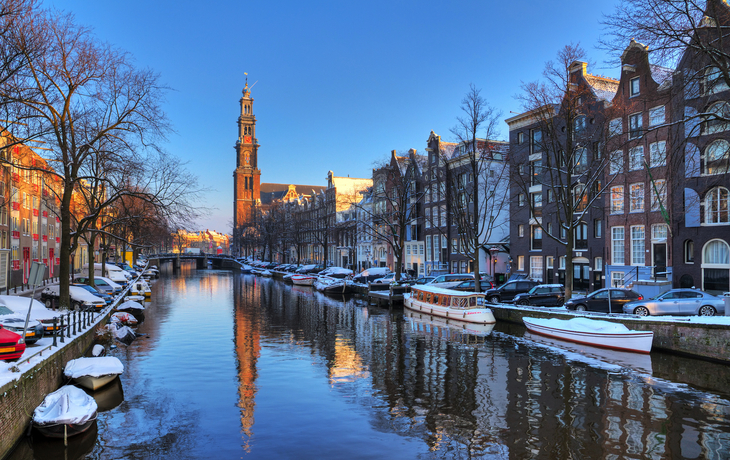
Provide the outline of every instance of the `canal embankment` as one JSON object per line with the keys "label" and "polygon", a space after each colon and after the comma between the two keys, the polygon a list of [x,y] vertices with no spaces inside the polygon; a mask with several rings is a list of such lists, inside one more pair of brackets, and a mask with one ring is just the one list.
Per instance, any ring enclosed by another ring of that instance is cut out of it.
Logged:
{"label": "canal embankment", "polygon": [[66,327],[58,337],[45,338],[37,343],[45,342],[40,346],[27,349],[33,354],[26,354],[10,368],[11,375],[1,380],[5,382],[0,388],[0,430],[3,434],[0,438],[0,459],[8,456],[17,442],[28,430],[34,410],[42,402],[46,395],[58,389],[64,382],[64,369],[68,361],[84,355],[94,342],[97,332],[103,329],[108,322],[116,304],[123,301],[126,293],[132,285],[131,282],[113,303],[98,313],[72,313],[69,320],[65,321]]}

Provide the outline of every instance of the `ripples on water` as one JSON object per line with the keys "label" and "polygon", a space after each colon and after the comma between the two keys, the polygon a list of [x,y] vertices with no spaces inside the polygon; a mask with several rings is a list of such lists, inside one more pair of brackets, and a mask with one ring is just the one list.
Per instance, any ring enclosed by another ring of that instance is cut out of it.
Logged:
{"label": "ripples on water", "polygon": [[607,352],[528,336],[521,326],[498,323],[492,331],[464,325],[448,325],[429,318],[405,317],[403,309],[379,309],[356,299],[335,299],[273,280],[221,271],[184,270],[179,274],[168,274],[154,284],[153,301],[141,330],[148,336],[111,353],[124,361],[124,403],[99,416],[97,441],[88,458],[494,458],[499,459],[552,458],[727,458],[730,441],[728,393],[729,367],[655,353],[649,356]]}

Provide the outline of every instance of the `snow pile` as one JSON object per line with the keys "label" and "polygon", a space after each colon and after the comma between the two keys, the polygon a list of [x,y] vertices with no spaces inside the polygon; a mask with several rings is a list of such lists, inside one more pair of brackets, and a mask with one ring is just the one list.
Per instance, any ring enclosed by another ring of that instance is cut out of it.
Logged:
{"label": "snow pile", "polygon": [[96,418],[97,405],[94,399],[82,390],[74,386],[64,386],[58,390],[47,395],[42,403],[35,410],[33,416],[34,422],[38,424],[83,424]]}
{"label": "snow pile", "polygon": [[69,378],[79,378],[85,376],[98,377],[111,374],[120,374],[124,372],[124,367],[121,361],[115,357],[84,357],[71,360],[66,364],[64,371],[64,375]]}

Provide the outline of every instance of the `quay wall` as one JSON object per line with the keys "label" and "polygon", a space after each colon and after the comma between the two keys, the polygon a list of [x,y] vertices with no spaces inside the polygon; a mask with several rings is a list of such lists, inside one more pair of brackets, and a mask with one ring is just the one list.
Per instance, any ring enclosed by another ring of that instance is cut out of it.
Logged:
{"label": "quay wall", "polygon": [[585,317],[599,319],[624,324],[631,330],[654,331],[652,349],[665,351],[682,355],[716,361],[730,364],[730,325],[718,324],[706,324],[695,322],[690,322],[680,317],[674,317],[670,320],[655,319],[650,317],[645,318],[626,316],[578,314],[566,311],[543,308],[517,307],[502,305],[490,305],[494,315],[497,320],[520,324],[524,324],[522,320],[524,316],[528,317],[570,319],[577,317]]}
{"label": "quay wall", "polygon": [[38,405],[42,402],[46,395],[58,389],[64,382],[63,372],[66,364],[69,360],[81,357],[92,344],[97,330],[104,326],[112,312],[109,308],[105,314],[102,313],[93,326],[74,338],[67,338],[65,343],[58,342],[59,347],[53,347],[43,352],[53,355],[43,360],[20,375],[19,379],[10,382],[0,388],[0,430],[3,434],[0,438],[0,458],[5,458],[12,450],[17,442],[28,430],[33,412]]}

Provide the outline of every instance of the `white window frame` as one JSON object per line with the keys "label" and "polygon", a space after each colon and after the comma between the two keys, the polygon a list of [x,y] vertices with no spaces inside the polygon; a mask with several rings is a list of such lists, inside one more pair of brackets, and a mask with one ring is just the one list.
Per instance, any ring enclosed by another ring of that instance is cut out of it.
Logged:
{"label": "white window frame", "polygon": [[611,261],[612,265],[625,265],[625,228],[622,226],[611,227]]}
{"label": "white window frame", "polygon": [[634,183],[630,185],[629,213],[643,212],[645,205],[645,194],[646,188],[644,183]]}
{"label": "white window frame", "polygon": [[629,149],[629,170],[633,171],[642,169],[644,165],[644,150],[643,146],[637,146]]}
{"label": "white window frame", "polygon": [[644,266],[646,261],[646,254],[645,229],[644,225],[636,225],[630,227],[631,249],[631,266]]}

